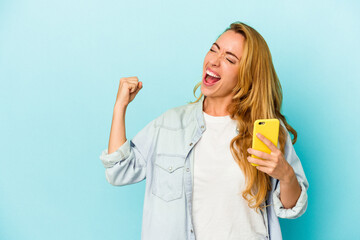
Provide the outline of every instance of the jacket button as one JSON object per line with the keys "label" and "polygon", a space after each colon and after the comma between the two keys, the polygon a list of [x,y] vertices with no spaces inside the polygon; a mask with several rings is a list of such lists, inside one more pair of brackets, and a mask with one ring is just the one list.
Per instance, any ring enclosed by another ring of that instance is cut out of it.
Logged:
{"label": "jacket button", "polygon": [[186,168],[186,171],[189,172],[189,168]]}
{"label": "jacket button", "polygon": [[171,165],[168,169],[169,169],[170,172],[172,169]]}
{"label": "jacket button", "polygon": [[191,233],[193,233],[193,229],[191,229]]}
{"label": "jacket button", "polygon": [[189,146],[192,146],[193,144],[194,143],[190,143]]}
{"label": "jacket button", "polygon": [[201,128],[204,128],[204,125],[202,125]]}

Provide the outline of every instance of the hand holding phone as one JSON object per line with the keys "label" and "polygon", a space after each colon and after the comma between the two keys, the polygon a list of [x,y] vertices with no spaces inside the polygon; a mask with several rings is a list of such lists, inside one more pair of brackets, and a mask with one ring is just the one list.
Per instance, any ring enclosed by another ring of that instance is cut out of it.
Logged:
{"label": "hand holding phone", "polygon": [[[268,139],[277,147],[279,130],[279,120],[277,119],[259,119],[255,121],[253,131],[253,135],[252,148],[266,153],[271,153],[271,150],[255,135],[258,133],[262,134],[264,136]],[[259,159],[262,159],[252,154],[251,157]],[[250,163],[254,166],[258,166],[258,164]]]}

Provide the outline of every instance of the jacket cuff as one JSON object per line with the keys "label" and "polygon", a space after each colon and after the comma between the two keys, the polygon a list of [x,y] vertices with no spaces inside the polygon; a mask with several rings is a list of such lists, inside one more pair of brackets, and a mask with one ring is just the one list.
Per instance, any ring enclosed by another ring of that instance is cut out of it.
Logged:
{"label": "jacket cuff", "polygon": [[116,163],[121,161],[129,157],[130,153],[130,142],[129,140],[125,140],[127,141],[122,145],[114,152],[110,154],[108,154],[108,149],[103,150],[100,156],[100,160],[101,160],[105,168],[109,168],[113,167]]}
{"label": "jacket cuff", "polygon": [[301,188],[301,193],[298,199],[296,204],[293,208],[289,209],[285,209],[280,199],[280,187],[274,191],[273,195],[273,199],[274,209],[277,216],[281,218],[286,218],[293,219],[299,217],[306,211],[307,205],[307,191],[303,183],[299,181],[299,184]]}

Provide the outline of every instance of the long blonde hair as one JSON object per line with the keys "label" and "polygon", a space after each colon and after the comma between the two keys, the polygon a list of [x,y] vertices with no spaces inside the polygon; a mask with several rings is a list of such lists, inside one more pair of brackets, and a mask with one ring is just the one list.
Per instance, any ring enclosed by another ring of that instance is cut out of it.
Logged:
{"label": "long blonde hair", "polygon": [[[257,210],[263,208],[262,204],[266,200],[268,192],[271,188],[271,183],[269,175],[263,172],[258,170],[247,161],[248,154],[247,149],[251,147],[252,143],[252,131],[255,120],[259,119],[276,118],[282,121],[287,129],[280,125],[279,138],[280,149],[284,155],[286,136],[286,129],[291,132],[293,136],[292,144],[295,144],[297,137],[297,133],[287,122],[284,115],[280,113],[282,102],[282,88],[274,68],[270,51],[263,37],[253,28],[241,22],[233,22],[224,32],[231,30],[243,35],[245,38],[243,54],[240,60],[239,75],[237,84],[233,90],[234,95],[231,104],[229,104],[228,109],[231,118],[237,121],[238,128],[239,132],[237,136],[231,140],[230,147],[232,155],[244,174],[246,183],[245,189],[242,193],[243,198],[248,201],[248,206]],[[197,89],[201,84],[200,81],[194,88],[194,97]],[[199,97],[193,103],[198,102],[204,94],[201,93]]]}

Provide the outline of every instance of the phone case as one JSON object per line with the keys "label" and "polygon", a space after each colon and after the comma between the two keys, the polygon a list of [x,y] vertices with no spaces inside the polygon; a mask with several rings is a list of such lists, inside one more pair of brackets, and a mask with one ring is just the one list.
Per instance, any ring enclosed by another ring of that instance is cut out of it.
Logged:
{"label": "phone case", "polygon": [[[253,135],[252,148],[260,151],[265,152],[270,154],[271,151],[256,135],[258,132],[267,138],[277,147],[279,130],[279,120],[277,119],[259,119],[255,121],[253,131]],[[259,159],[262,159],[252,154],[251,157]],[[258,166],[258,164],[250,163],[254,166]]]}

